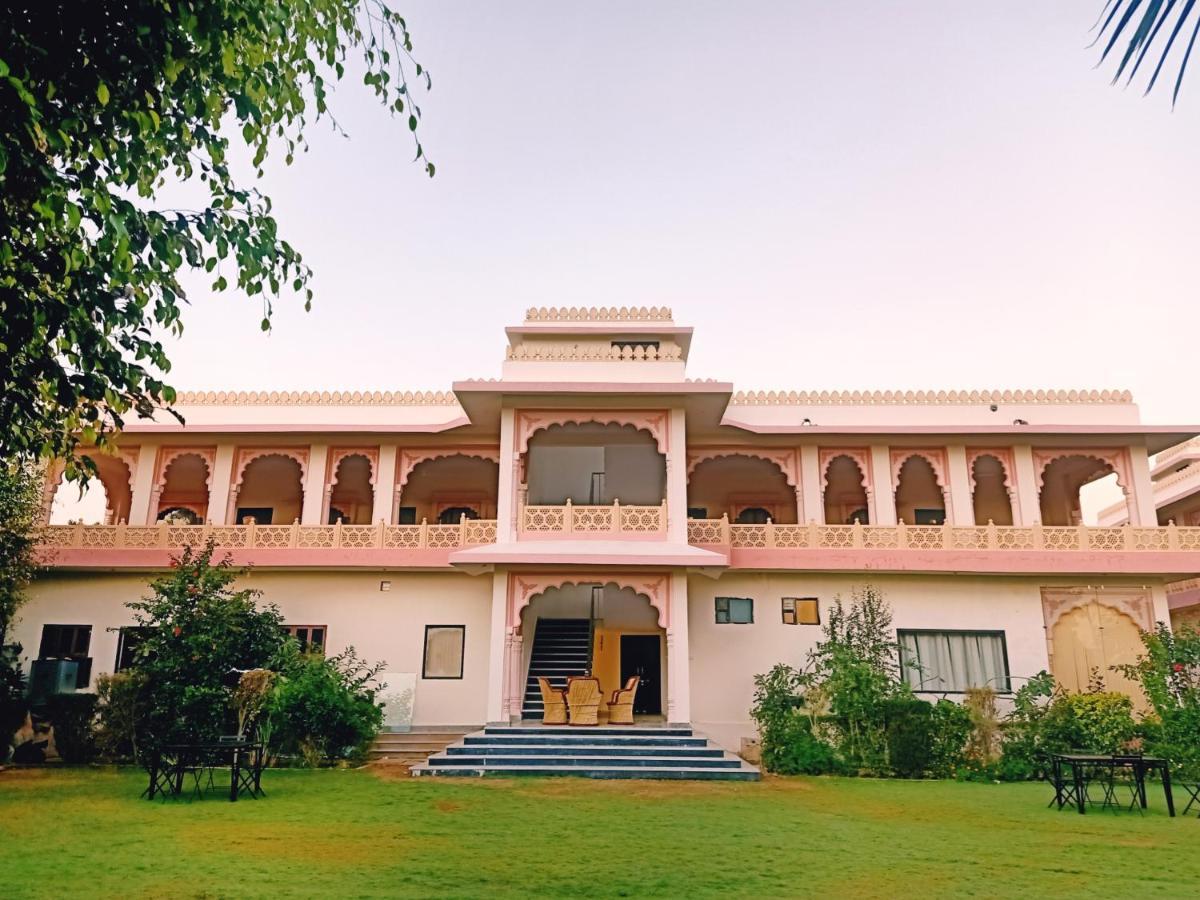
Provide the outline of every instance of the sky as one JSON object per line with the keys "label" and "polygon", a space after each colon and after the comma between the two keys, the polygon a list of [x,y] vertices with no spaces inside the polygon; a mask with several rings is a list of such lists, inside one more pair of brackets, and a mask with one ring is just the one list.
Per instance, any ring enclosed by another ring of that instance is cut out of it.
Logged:
{"label": "sky", "polygon": [[286,298],[277,304],[273,331],[263,334],[259,300],[210,293],[206,279],[192,277],[182,339],[170,341],[171,383],[181,389],[447,389],[455,379],[498,376],[506,326],[520,321],[527,306],[670,306],[678,323],[696,326],[689,375],[732,380],[739,389],[1127,388],[1133,391],[1145,421],[1164,424],[1200,422],[1189,371],[1200,317],[1195,241],[1200,195],[1195,149],[1200,140],[1200,69],[1172,112],[1169,93],[1114,88],[1089,41],[1103,0],[830,3],[826,2],[445,2],[393,0],[410,24],[416,57],[432,72],[433,89],[420,95],[423,145],[439,171],[430,180],[414,162],[406,124],[389,116],[360,81],[349,79],[333,94],[332,107],[348,138],[319,123],[308,132],[311,149],[287,168],[274,156],[261,186],[272,197],[282,232],[314,269],[314,309]]}

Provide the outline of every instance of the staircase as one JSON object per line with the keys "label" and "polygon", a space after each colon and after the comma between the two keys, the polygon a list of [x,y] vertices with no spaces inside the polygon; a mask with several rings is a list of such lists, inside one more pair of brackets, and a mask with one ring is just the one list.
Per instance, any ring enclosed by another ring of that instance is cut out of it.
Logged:
{"label": "staircase", "polygon": [[423,761],[431,755],[442,751],[449,745],[462,739],[472,728],[439,727],[435,729],[425,730],[415,729],[408,732],[382,732],[378,734],[368,750],[368,758],[374,762],[392,762],[410,764]]}
{"label": "staircase", "polygon": [[589,619],[552,619],[542,618],[537,621],[533,642],[521,717],[527,720],[541,720],[543,716],[543,703],[538,683],[538,676],[545,676],[554,686],[565,689],[568,676],[586,674],[591,668],[591,630]]}
{"label": "staircase", "polygon": [[514,726],[496,725],[468,735],[411,769],[413,776],[472,776],[565,775],[609,779],[759,780],[759,770],[693,732],[690,727],[618,726],[582,727],[560,726]]}

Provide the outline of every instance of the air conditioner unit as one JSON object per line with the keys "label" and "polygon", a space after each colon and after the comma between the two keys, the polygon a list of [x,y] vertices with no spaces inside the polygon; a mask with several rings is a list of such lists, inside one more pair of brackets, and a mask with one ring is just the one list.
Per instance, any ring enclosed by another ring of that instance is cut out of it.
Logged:
{"label": "air conditioner unit", "polygon": [[52,695],[76,692],[76,687],[79,663],[75,660],[59,659],[34,660],[31,667],[28,694],[30,704],[35,706],[43,703]]}

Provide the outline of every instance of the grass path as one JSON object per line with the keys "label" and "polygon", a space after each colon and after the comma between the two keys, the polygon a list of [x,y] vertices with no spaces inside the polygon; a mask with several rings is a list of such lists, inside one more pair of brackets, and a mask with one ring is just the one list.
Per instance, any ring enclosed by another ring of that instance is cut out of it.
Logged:
{"label": "grass path", "polygon": [[345,897],[692,896],[974,897],[1087,896],[1102,897],[1194,897],[1200,894],[1200,819],[1168,819],[1159,798],[1148,814],[1074,813],[1046,809],[1045,784],[993,785],[839,779],[768,779],[758,784],[613,782],[560,779],[501,781],[401,779],[370,771],[268,772],[263,782],[270,795],[263,801],[138,801],[144,779],[139,771],[104,769],[0,771],[0,894],[10,897],[270,897],[312,895]]}

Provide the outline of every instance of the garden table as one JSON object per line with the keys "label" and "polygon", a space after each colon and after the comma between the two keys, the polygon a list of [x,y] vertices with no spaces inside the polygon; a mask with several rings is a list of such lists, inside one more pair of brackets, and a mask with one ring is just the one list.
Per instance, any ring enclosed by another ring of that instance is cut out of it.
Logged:
{"label": "garden table", "polygon": [[[197,793],[201,792],[201,780],[205,771],[210,771],[216,767],[211,761],[228,753],[230,769],[230,801],[234,802],[243,791],[255,798],[265,795],[260,786],[264,752],[262,742],[222,740],[164,745],[162,751],[152,758],[149,769],[149,785],[145,795],[152,800],[156,794],[177,796],[182,792],[184,777],[190,771],[194,775]],[[242,761],[248,758],[248,765]]]}
{"label": "garden table", "polygon": [[[1175,811],[1171,786],[1169,761],[1163,758],[1133,755],[1107,755],[1087,753],[1070,752],[1052,755],[1056,795],[1055,799],[1060,809],[1069,801],[1074,801],[1080,814],[1085,814],[1087,797],[1084,773],[1087,768],[1129,769],[1133,773],[1138,802],[1143,810],[1147,807],[1146,776],[1153,771],[1159,772],[1169,815],[1174,818]],[[1063,774],[1064,767],[1071,770],[1071,787],[1067,787]]]}

